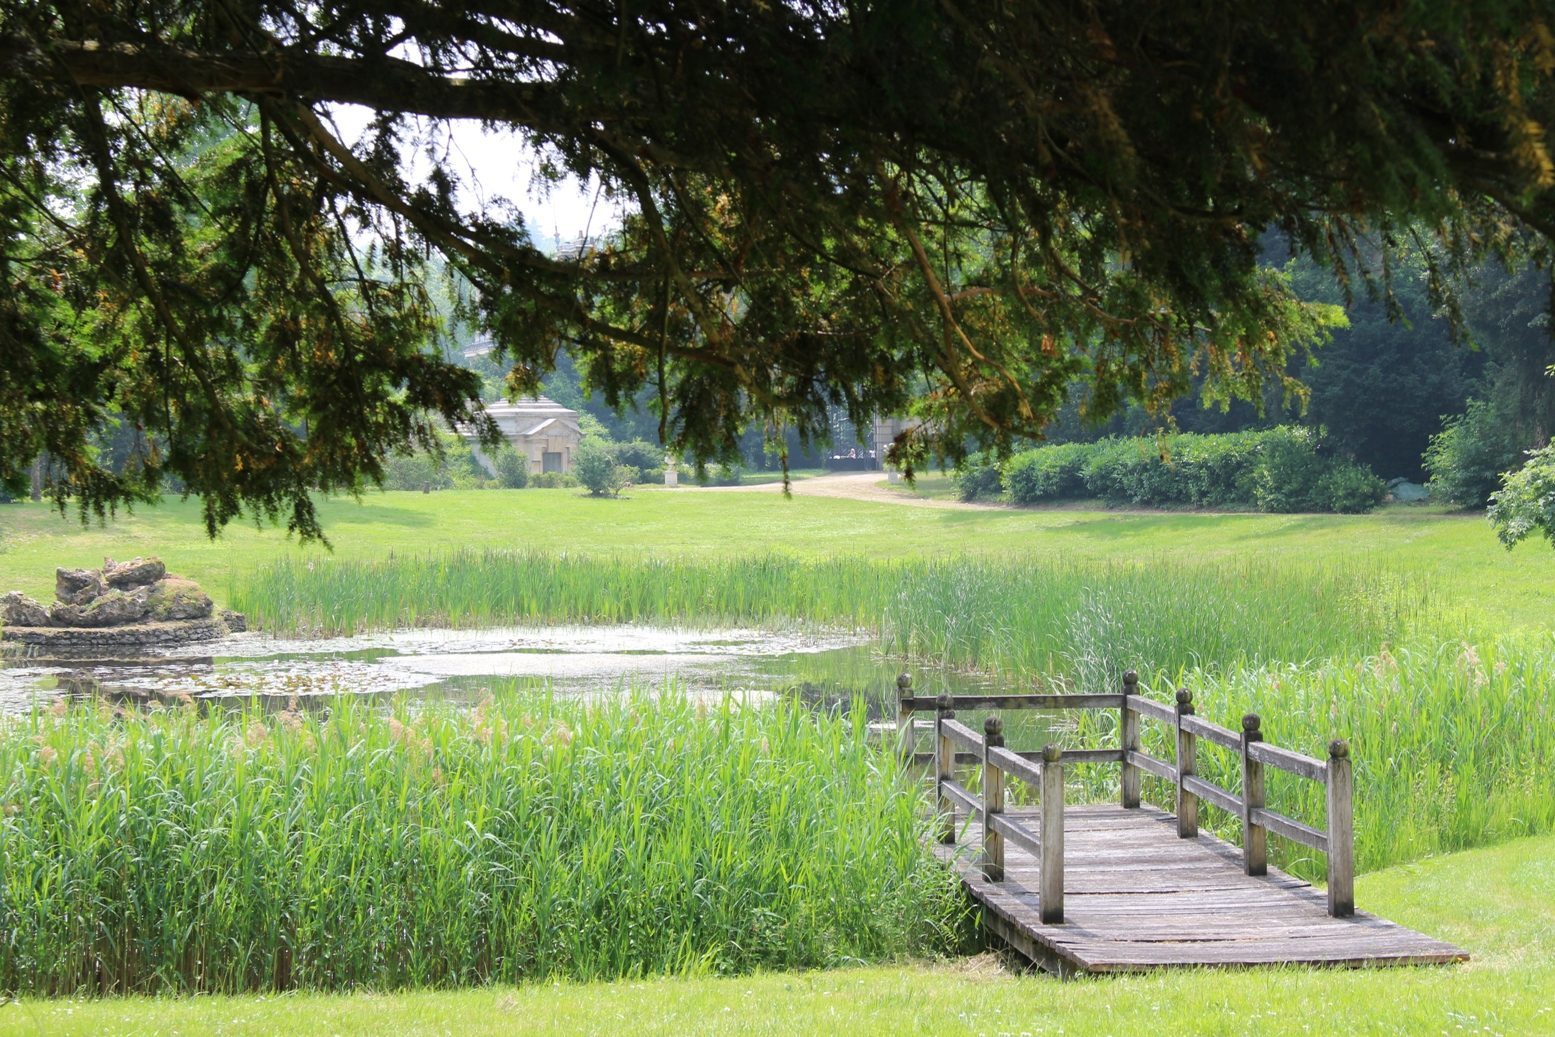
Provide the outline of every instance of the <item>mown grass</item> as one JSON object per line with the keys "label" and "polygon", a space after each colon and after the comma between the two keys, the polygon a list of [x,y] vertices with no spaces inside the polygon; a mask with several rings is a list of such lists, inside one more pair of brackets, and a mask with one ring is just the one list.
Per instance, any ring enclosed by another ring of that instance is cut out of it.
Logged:
{"label": "mown grass", "polygon": [[471,990],[240,998],[59,1000],[0,1005],[0,1033],[47,1037],[93,1037],[104,1032],[139,1037],[194,1033],[241,1037],[279,1033],[352,1037],[393,1033],[407,1037],[533,1033],[749,1034],[772,1035],[832,1033],[914,1035],[1057,1033],[1074,1036],[1162,1033],[1239,1037],[1249,1033],[1283,1035],[1547,1034],[1555,1031],[1555,880],[1555,837],[1522,840],[1360,877],[1356,891],[1363,907],[1467,948],[1474,957],[1467,965],[1442,968],[1341,970],[1318,969],[1194,970],[1056,982],[1044,976],[1014,976],[989,967],[932,964],[719,978],[701,976],[614,983],[502,986]]}
{"label": "mown grass", "polygon": [[0,731],[0,991],[41,995],[434,987],[557,977],[584,979],[667,973],[801,969],[885,960],[942,950],[956,942],[963,907],[946,873],[922,852],[923,801],[854,719],[785,706],[743,709],[732,701],[704,711],[682,696],[616,698],[585,706],[512,691],[472,712],[432,709],[386,717],[345,697],[330,704],[330,715],[247,711],[203,716],[192,708],[128,716],[90,707],[36,715]]}
{"label": "mown grass", "polygon": [[32,504],[0,505],[0,589],[17,588],[46,598],[52,595],[54,566],[98,565],[106,555],[161,554],[173,570],[201,581],[219,598],[259,567],[278,558],[368,560],[454,548],[528,550],[638,559],[724,559],[771,553],[796,558],[983,559],[1084,565],[1162,561],[1253,568],[1287,565],[1375,567],[1418,581],[1480,631],[1495,634],[1517,628],[1550,629],[1555,553],[1532,543],[1508,553],[1498,545],[1483,518],[1412,506],[1391,507],[1363,516],[1208,514],[1055,509],[940,510],[796,495],[791,501],[770,493],[634,490],[627,500],[589,499],[572,490],[487,491],[373,494],[359,504],[348,499],[320,501],[320,516],[336,547],[333,555],[320,548],[299,548],[279,531],[236,525],[215,543],[204,538],[196,503],[171,500],[98,528]]}

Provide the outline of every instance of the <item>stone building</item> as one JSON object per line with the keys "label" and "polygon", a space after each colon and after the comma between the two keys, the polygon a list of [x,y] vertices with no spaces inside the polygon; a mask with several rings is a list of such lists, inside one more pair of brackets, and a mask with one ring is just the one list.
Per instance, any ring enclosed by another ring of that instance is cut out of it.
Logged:
{"label": "stone building", "polygon": [[[572,471],[575,453],[582,436],[578,422],[579,414],[543,396],[484,404],[485,410],[496,423],[505,438],[520,455],[529,458],[531,474],[550,472],[566,473]],[[478,459],[489,470],[495,470],[490,461],[475,444],[468,430],[461,429],[461,433],[470,441]]]}

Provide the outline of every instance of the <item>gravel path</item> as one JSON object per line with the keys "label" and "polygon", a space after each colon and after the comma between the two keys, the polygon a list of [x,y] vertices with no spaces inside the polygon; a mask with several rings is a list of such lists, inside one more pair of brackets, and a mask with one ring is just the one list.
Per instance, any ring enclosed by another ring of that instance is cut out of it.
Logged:
{"label": "gravel path", "polygon": [[[1004,509],[1003,505],[965,502],[945,499],[924,499],[882,484],[887,479],[884,472],[863,472],[834,474],[792,481],[791,492],[795,497],[818,497],[839,498],[945,510],[975,510]],[[767,484],[714,487],[683,487],[696,492],[713,492],[782,493],[781,481]]]}

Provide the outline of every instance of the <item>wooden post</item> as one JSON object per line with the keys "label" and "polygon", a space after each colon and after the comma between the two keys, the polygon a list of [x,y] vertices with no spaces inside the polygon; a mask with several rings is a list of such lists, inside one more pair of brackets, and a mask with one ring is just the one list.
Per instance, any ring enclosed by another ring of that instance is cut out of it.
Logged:
{"label": "wooden post", "polygon": [[897,693],[896,724],[898,749],[904,760],[910,765],[917,746],[917,739],[914,724],[913,709],[903,702],[912,696],[912,676],[904,672],[896,678]]}
{"label": "wooden post", "polygon": [[1265,807],[1265,784],[1263,764],[1250,756],[1251,745],[1262,740],[1260,717],[1255,714],[1246,714],[1242,720],[1241,755],[1243,843],[1244,866],[1247,875],[1260,876],[1267,874],[1267,833],[1265,828],[1253,823],[1251,811]]}
{"label": "wooden post", "polygon": [[1043,750],[1040,797],[1039,880],[1039,917],[1044,924],[1062,923],[1064,919],[1064,781],[1060,747],[1049,743]]}
{"label": "wooden post", "polygon": [[1183,687],[1176,694],[1177,733],[1176,746],[1176,807],[1178,834],[1180,838],[1195,838],[1198,833],[1198,796],[1184,788],[1184,778],[1196,774],[1196,735],[1182,727],[1182,719],[1194,713],[1191,691]]}
{"label": "wooden post", "polygon": [[950,707],[951,697],[947,694],[941,694],[937,699],[936,724],[936,764],[938,808],[944,820],[944,827],[941,833],[941,843],[954,843],[956,836],[955,803],[944,790],[944,782],[953,779],[954,753],[954,744],[942,730],[943,722],[954,718],[955,714]]}
{"label": "wooden post", "polygon": [[1351,917],[1354,913],[1353,770],[1347,742],[1337,739],[1330,743],[1327,780],[1328,820],[1328,907],[1330,915],[1337,917]]}
{"label": "wooden post", "polygon": [[1125,808],[1138,808],[1141,801],[1141,769],[1127,761],[1127,753],[1140,751],[1139,714],[1128,705],[1127,696],[1137,694],[1138,675],[1134,670],[1127,670],[1123,677],[1123,694],[1120,725],[1121,747],[1125,754],[1121,776],[1121,805]]}
{"label": "wooden post", "polygon": [[1005,845],[1003,835],[990,826],[990,817],[1004,813],[1005,775],[1001,768],[989,758],[989,748],[1003,747],[1002,720],[996,716],[988,716],[984,723],[983,762],[983,788],[982,871],[986,879],[993,882],[1002,881],[1004,877]]}

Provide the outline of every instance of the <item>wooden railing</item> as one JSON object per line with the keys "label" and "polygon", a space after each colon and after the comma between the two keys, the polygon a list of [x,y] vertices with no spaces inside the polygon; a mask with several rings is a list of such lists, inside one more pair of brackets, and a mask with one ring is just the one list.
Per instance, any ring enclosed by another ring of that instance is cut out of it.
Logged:
{"label": "wooden railing", "polygon": [[[1143,775],[1148,773],[1174,785],[1178,835],[1184,839],[1198,836],[1200,801],[1208,802],[1241,819],[1244,870],[1251,876],[1267,873],[1267,836],[1270,832],[1327,855],[1328,913],[1339,918],[1353,915],[1353,770],[1346,741],[1331,741],[1326,762],[1266,743],[1257,714],[1244,715],[1240,733],[1196,717],[1189,690],[1178,690],[1174,706],[1138,695],[1137,674],[1128,670],[1118,694],[913,695],[910,676],[899,677],[897,727],[901,750],[912,762],[934,765],[944,842],[955,842],[957,808],[983,825],[983,874],[991,881],[1003,881],[1005,842],[1010,841],[1039,859],[1041,913],[1044,923],[1063,920],[1063,769],[1066,764],[1117,763],[1120,767],[1120,802],[1124,808],[1139,808]],[[1040,752],[1009,750],[1004,744],[1002,720],[989,715],[981,734],[955,719],[957,710],[1118,709],[1120,738],[1118,748],[1068,750],[1049,744]],[[1325,786],[1328,826],[1323,832],[1267,807],[1265,767],[1272,767]],[[1198,740],[1203,739],[1240,756],[1240,791],[1232,792],[1198,776]],[[1012,775],[1038,791],[1040,831],[1033,833],[1004,816],[1005,780]],[[1145,753],[1142,747],[1140,719],[1162,723],[1175,733],[1175,758],[1168,762]],[[933,710],[934,753],[917,753],[917,714]],[[983,770],[980,797],[954,778],[957,764],[980,765]]]}

